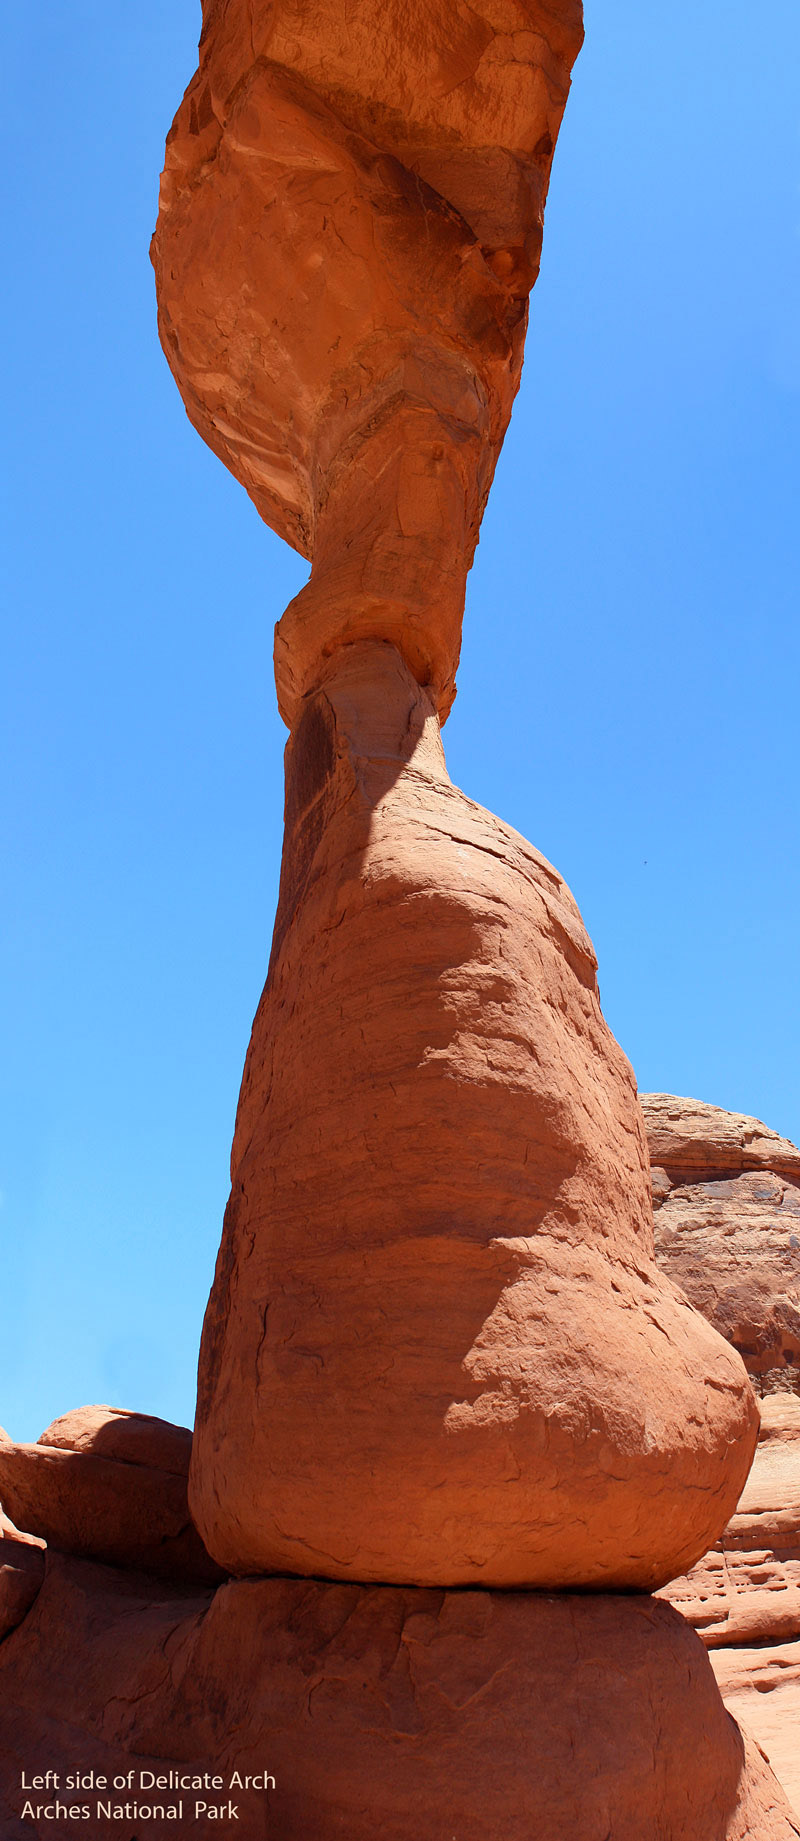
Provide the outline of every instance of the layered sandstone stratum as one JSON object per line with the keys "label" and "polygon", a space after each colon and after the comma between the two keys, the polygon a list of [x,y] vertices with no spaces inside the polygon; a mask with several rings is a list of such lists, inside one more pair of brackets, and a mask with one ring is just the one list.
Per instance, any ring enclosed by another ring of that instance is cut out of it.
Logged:
{"label": "layered sandstone stratum", "polygon": [[762,1398],[759,1442],[753,1466],[734,1514],[715,1546],[684,1577],[673,1580],[663,1594],[694,1626],[711,1652],[712,1665],[731,1713],[745,1721],[764,1748],[796,1808],[800,1812],[800,1306],[800,1150],[757,1120],[667,1094],[642,1095],[653,1169],[657,1259],[739,1350]]}
{"label": "layered sandstone stratum", "polygon": [[[94,1408],[56,1422],[33,1448],[0,1443],[0,1496],[48,1550],[20,1541],[0,1670],[10,1705],[1,1742],[10,1757],[74,1759],[110,1772],[162,1764],[275,1772],[270,1800],[243,1803],[238,1833],[287,1841],[372,1838],[537,1841],[784,1841],[798,1830],[766,1761],[727,1716],[703,1643],[676,1609],[647,1595],[702,1560],[734,1513],[757,1442],[758,1407],[740,1355],[656,1265],[647,1137],[631,1068],[601,1017],[594,951],[563,879],[532,847],[449,782],[439,733],[454,698],[466,578],[518,381],[551,159],[582,30],[575,0],[206,0],[198,68],[169,137],[154,252],[162,343],[194,425],[245,486],[263,517],[311,560],[310,579],[276,627],[275,682],[287,727],[285,841],[272,958],[246,1061],[233,1149],[231,1197],[202,1339],[192,1456],[176,1430]],[[8,1835],[60,1834],[48,1816],[23,1820],[10,1804]]]}

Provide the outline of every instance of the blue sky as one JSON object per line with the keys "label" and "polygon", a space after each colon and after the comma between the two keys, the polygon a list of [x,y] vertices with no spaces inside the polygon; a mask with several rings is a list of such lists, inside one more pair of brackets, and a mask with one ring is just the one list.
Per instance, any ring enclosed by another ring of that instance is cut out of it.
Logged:
{"label": "blue sky", "polygon": [[[6,22],[8,144],[17,162],[4,241],[10,452],[2,688],[2,1002],[0,1419],[15,1437],[36,1437],[55,1414],[86,1401],[106,1401],[192,1422],[197,1343],[220,1232],[237,1090],[251,1021],[266,970],[279,864],[284,731],[274,708],[271,627],[306,574],[190,427],[158,345],[149,251],[166,130],[196,61],[197,0],[39,0]],[[764,45],[750,4],[679,0],[669,10],[610,0],[592,6],[556,158],[523,379],[469,586],[459,697],[444,736],[453,779],[537,843],[571,883],[598,951],[604,1010],[645,1088],[673,1090],[747,1112],[800,1140],[798,928],[797,599],[800,169],[796,90],[800,28],[794,0],[775,0]]]}

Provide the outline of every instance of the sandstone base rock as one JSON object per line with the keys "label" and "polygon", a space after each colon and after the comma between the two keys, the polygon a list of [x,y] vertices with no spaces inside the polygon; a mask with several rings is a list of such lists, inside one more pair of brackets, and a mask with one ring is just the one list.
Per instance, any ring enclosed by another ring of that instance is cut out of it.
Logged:
{"label": "sandstone base rock", "polygon": [[[201,1841],[220,1833],[220,1822],[194,1812],[195,1801],[236,1802],[240,1841],[422,1841],[566,1841],[790,1841],[800,1832],[764,1759],[724,1711],[704,1648],[672,1607],[647,1598],[373,1588],[281,1578],[236,1582],[192,1601],[133,1574],[49,1554],[46,1581],[24,1625],[0,1646],[0,1756],[6,1793],[1,1822],[4,1841],[74,1841],[74,1822],[20,1818],[19,1759],[36,1768],[134,1772],[133,1790],[111,1800],[153,1807],[183,1798],[184,1819]],[[219,1772],[225,1791],[153,1790],[154,1775]],[[108,1825],[102,1833],[141,1834],[158,1841],[178,1832],[174,1820],[139,1820],[134,1811],[126,1826]],[[236,1772],[275,1776],[274,1791],[229,1789]]]}

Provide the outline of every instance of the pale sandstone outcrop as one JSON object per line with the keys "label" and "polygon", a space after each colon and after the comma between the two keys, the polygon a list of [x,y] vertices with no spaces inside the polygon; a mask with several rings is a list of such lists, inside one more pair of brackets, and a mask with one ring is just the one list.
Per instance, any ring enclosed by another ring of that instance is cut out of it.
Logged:
{"label": "pale sandstone outcrop", "polygon": [[783,1642],[800,1636],[800,1402],[794,1394],[772,1394],[762,1401],[760,1438],[754,1462],[735,1512],[715,1548],[684,1577],[669,1583],[663,1594],[692,1623],[709,1647]]}
{"label": "pale sandstone outcrop", "polygon": [[[5,1433],[0,1436],[0,1500],[17,1526],[62,1551],[148,1570],[181,1580],[216,1583],[225,1573],[208,1555],[188,1513],[186,1474],[191,1433],[143,1415],[116,1413],[114,1409],[93,1407],[62,1416],[51,1429],[58,1443],[14,1444]],[[167,1461],[161,1468],[153,1460],[159,1456]]]}
{"label": "pale sandstone outcrop", "polygon": [[669,1094],[641,1095],[653,1167],[657,1260],[739,1350],[762,1397],[759,1446],[740,1501],[718,1543],[684,1577],[672,1581],[662,1594],[692,1623],[708,1648],[728,1709],[751,1728],[800,1813],[800,1398],[800,1151],[757,1120]]}
{"label": "pale sandstone outcrop", "polygon": [[654,1267],[647,1152],[631,1068],[601,1018],[592,948],[563,880],[523,839],[454,789],[446,773],[434,708],[393,647],[368,645],[344,649],[287,748],[286,838],[271,968],[248,1053],[233,1148],[231,1201],[202,1343],[189,1502],[210,1551],[233,1573],[275,1570],[421,1583],[652,1588],[683,1569],[716,1538],[739,1496],[755,1442],[758,1412],[739,1360]]}
{"label": "pale sandstone outcrop", "polygon": [[[47,1579],[25,1625],[0,1647],[0,1756],[6,1803],[0,1808],[4,1841],[71,1841],[75,1824],[20,1820],[19,1759],[29,1767],[124,1772],[219,1771],[227,1789],[201,1798],[226,1803],[231,1772],[274,1775],[275,1790],[232,1792],[240,1841],[375,1841],[485,1841],[490,1834],[506,1841],[652,1841],[791,1841],[799,1834],[780,1788],[756,1748],[726,1715],[704,1649],[672,1608],[647,1598],[394,1589],[277,1578],[233,1583],[193,1601],[107,1568],[50,1555]],[[193,1821],[195,1793],[184,1793],[184,1822],[203,1841],[221,1832],[220,1821]],[[174,1820],[129,1826],[160,1841],[179,1831]],[[150,1806],[158,1799],[152,1788],[133,1793]]]}
{"label": "pale sandstone outcrop", "polygon": [[781,1643],[764,1643],[754,1648],[719,1647],[711,1651],[710,1660],[727,1709],[737,1722],[741,1721],[762,1749],[789,1799],[796,1824],[796,1832],[800,1834],[800,1641]]}
{"label": "pale sandstone outcrop", "polygon": [[755,1460],[739,1504],[718,1545],[683,1578],[672,1581],[663,1594],[695,1628],[710,1651],[714,1670],[729,1711],[753,1732],[800,1817],[800,1401],[794,1393],[774,1393],[761,1402],[761,1434]]}
{"label": "pale sandstone outcrop", "polygon": [[645,1118],[651,1161],[654,1167],[664,1166],[673,1175],[687,1177],[694,1172],[698,1179],[710,1176],[735,1176],[746,1171],[770,1171],[800,1182],[800,1149],[757,1119],[690,1098],[660,1093],[641,1093],[640,1098]]}
{"label": "pale sandstone outcrop", "polygon": [[759,1393],[790,1388],[800,1393],[800,1150],[755,1119],[673,1095],[645,1094],[641,1096],[652,1164],[656,1255],[659,1265],[683,1289],[690,1300],[739,1351]]}

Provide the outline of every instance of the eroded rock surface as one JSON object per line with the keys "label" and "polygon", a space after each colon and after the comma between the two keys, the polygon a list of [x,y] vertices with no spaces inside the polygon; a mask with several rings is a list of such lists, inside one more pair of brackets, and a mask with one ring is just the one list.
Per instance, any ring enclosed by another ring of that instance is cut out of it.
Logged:
{"label": "eroded rock surface", "polygon": [[194,1580],[215,1584],[225,1574],[207,1553],[190,1518],[187,1499],[187,1475],[191,1433],[144,1415],[128,1414],[102,1407],[86,1407],[59,1418],[37,1444],[14,1444],[5,1433],[0,1436],[0,1500],[17,1526],[62,1551],[146,1569],[183,1581]]}
{"label": "eroded rock surface", "polygon": [[[233,1583],[194,1600],[109,1568],[49,1555],[46,1581],[24,1627],[0,1646],[0,1756],[5,1799],[1,1828],[6,1841],[72,1841],[75,1823],[21,1820],[18,1761],[66,1771],[76,1765],[106,1773],[220,1772],[225,1792],[182,1790],[184,1823],[202,1841],[220,1833],[220,1821],[194,1815],[195,1799],[237,1804],[236,1833],[245,1841],[373,1841],[377,1830],[389,1841],[484,1841],[489,1833],[510,1841],[595,1841],[607,1833],[617,1841],[792,1841],[798,1833],[781,1790],[757,1749],[726,1715],[702,1644],[674,1611],[650,1599],[376,1588],[279,1578]],[[276,1788],[265,1793],[226,1788],[233,1772],[273,1774]],[[146,1820],[147,1835],[161,1841],[179,1831],[175,1821]],[[169,1803],[180,1792],[133,1791],[139,1804]]]}
{"label": "eroded rock surface", "polygon": [[661,1094],[641,1095],[653,1168],[656,1257],[661,1267],[740,1353],[759,1393],[790,1388],[800,1393],[800,1150],[757,1120],[685,1098]]}

